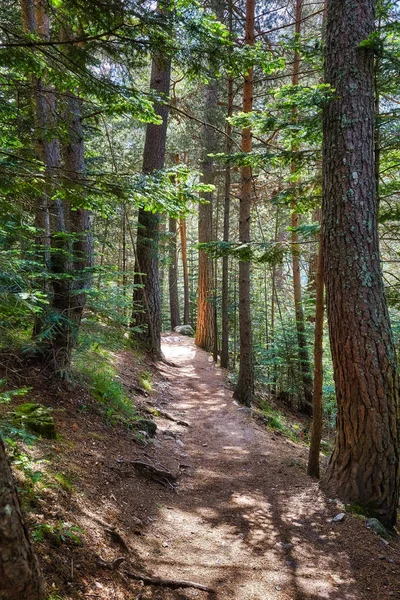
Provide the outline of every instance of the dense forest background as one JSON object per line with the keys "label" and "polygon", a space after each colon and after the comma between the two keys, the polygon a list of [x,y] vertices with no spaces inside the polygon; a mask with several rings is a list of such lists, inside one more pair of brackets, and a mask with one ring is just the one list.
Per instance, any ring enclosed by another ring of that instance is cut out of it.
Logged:
{"label": "dense forest background", "polygon": [[[326,480],[338,493],[366,507],[388,527],[395,524],[398,496],[398,388],[395,353],[400,344],[399,199],[400,172],[399,7],[394,1],[359,1],[341,14],[341,3],[301,0],[268,2],[215,0],[209,3],[158,1],[3,0],[0,19],[0,359],[7,368],[36,365],[67,385],[82,385],[101,401],[111,422],[134,420],[117,376],[113,353],[127,347],[162,362],[161,333],[173,330],[195,335],[195,344],[211,353],[215,362],[227,370],[237,402],[252,407],[265,424],[311,444],[309,474],[319,478],[319,450],[333,453]],[[28,387],[13,389],[6,377],[1,380],[0,403],[26,395]],[[324,312],[324,270],[329,323]]]}

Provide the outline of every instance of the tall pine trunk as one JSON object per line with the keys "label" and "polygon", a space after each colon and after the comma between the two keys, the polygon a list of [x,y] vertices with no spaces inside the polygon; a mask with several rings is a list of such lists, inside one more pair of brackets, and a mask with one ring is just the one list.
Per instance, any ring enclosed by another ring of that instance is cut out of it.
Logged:
{"label": "tall pine trunk", "polygon": [[395,351],[385,296],[379,255],[374,141],[375,110],[374,103],[374,53],[371,47],[361,45],[374,31],[375,7],[374,0],[356,0],[349,4],[339,0],[329,0],[327,11],[325,81],[335,90],[334,97],[324,108],[323,129],[323,207],[324,263],[329,329],[338,407],[335,447],[326,474],[326,488],[342,499],[362,506],[388,526],[395,525],[399,498],[398,379]]}
{"label": "tall pine trunk", "polygon": [[[140,208],[138,216],[138,221],[133,303],[131,326],[141,327],[141,332],[135,331],[134,337],[142,343],[143,347],[157,358],[161,358],[161,312],[159,270],[159,256],[158,252],[160,215]],[[155,103],[155,112],[162,118],[162,123],[158,125],[151,123],[147,125],[143,158],[143,173],[149,174],[164,168],[166,148],[168,109],[167,105],[161,101]],[[153,92],[165,98],[169,96],[171,66],[170,59],[159,53],[153,58],[151,72],[150,87]]]}
{"label": "tall pine trunk", "polygon": [[0,599],[5,600],[42,600],[44,596],[43,583],[37,559],[35,555],[30,541],[10,468],[7,459],[3,442],[0,437],[0,567]]}
{"label": "tall pine trunk", "polygon": [[[195,342],[197,346],[211,352],[214,347],[214,321],[213,292],[214,288],[213,267],[213,262],[205,250],[200,249],[198,267],[198,292],[196,333]],[[203,158],[201,166],[203,177],[202,181],[206,184],[213,184],[214,178],[213,160],[208,155],[217,151],[216,132],[212,127],[208,127],[207,123],[213,123],[215,119],[215,113],[217,109],[218,94],[216,81],[212,79],[206,86],[205,93],[204,125],[202,130]],[[213,192],[206,192],[202,196],[206,202],[199,205],[198,218],[198,243],[210,243],[213,238]]]}
{"label": "tall pine trunk", "polygon": [[172,331],[176,326],[180,325],[179,297],[178,294],[178,271],[177,248],[177,221],[174,217],[169,217],[169,267],[168,271],[169,285],[170,320],[170,322]]}
{"label": "tall pine trunk", "polygon": [[[246,405],[250,405],[254,394],[254,372],[252,338],[251,306],[250,297],[250,263],[246,260],[240,260],[239,265],[239,326],[240,348],[239,376],[233,396],[240,402]],[[252,171],[250,166],[242,166],[241,171],[241,182],[239,224],[239,238],[241,243],[245,244],[250,242],[250,225],[252,190]],[[255,4],[254,0],[246,0],[246,18],[245,43],[250,46],[254,46],[254,22]],[[244,79],[243,102],[243,112],[248,113],[252,111],[253,101],[253,69],[250,68]],[[252,137],[250,128],[244,128],[242,132],[242,152],[246,153],[251,152],[252,144]]]}
{"label": "tall pine trunk", "polygon": [[186,223],[186,219],[182,217],[179,222],[181,249],[182,266],[183,276],[184,298],[184,324],[189,324],[191,320],[190,317],[190,302],[189,279],[188,267],[187,252],[187,240]]}
{"label": "tall pine trunk", "polygon": [[315,297],[316,301],[315,318],[314,349],[314,380],[312,410],[313,416],[310,445],[307,472],[309,476],[320,478],[320,469],[319,460],[323,421],[323,407],[322,403],[323,395],[323,335],[324,313],[324,284],[323,261],[323,244],[322,229],[320,229],[317,266],[315,281]]}
{"label": "tall pine trunk", "polygon": [[[220,364],[222,368],[229,368],[229,255],[224,255],[222,261],[221,320],[222,331],[221,332],[221,347]],[[230,204],[231,182],[231,168],[228,162],[225,168],[224,198],[223,242],[229,242],[230,232]],[[229,76],[228,83],[228,90],[227,99],[228,103],[227,112],[227,118],[231,117],[233,112],[233,78]],[[229,121],[227,121],[226,130],[226,139],[225,152],[228,156],[232,151],[233,142],[231,138],[232,134],[232,127]],[[230,34],[232,34],[232,22],[233,18],[232,1],[228,2],[228,25]]]}
{"label": "tall pine trunk", "polygon": [[[301,376],[303,389],[299,405],[300,411],[308,415],[312,415],[312,408],[313,386],[306,334],[304,313],[302,295],[300,266],[300,251],[299,238],[297,230],[300,223],[300,217],[297,211],[296,202],[296,198],[292,203],[291,226],[291,238],[293,281],[296,327],[299,353]],[[295,11],[295,32],[296,36],[300,36],[302,14],[303,0],[296,0]],[[300,58],[299,52],[296,49],[294,57],[292,80],[292,85],[297,86],[299,82]],[[295,163],[291,164],[291,173],[295,172]],[[298,111],[294,110],[293,117],[296,121]],[[299,148],[293,147],[292,152]]]}

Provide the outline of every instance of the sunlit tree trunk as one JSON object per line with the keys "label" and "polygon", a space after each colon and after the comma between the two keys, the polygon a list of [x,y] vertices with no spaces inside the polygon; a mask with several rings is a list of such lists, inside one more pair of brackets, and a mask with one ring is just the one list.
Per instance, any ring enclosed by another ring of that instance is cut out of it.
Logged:
{"label": "sunlit tree trunk", "polygon": [[[239,375],[233,396],[240,402],[250,406],[254,391],[254,373],[252,339],[251,307],[250,298],[250,263],[245,260],[240,260],[239,265],[239,322],[240,354]],[[250,166],[242,166],[241,171],[241,182],[239,224],[239,236],[240,242],[245,244],[250,242],[250,221],[252,194],[252,171]],[[254,46],[254,20],[255,4],[254,0],[246,0],[246,15],[245,44]],[[253,69],[251,68],[245,76],[243,95],[243,113],[252,112],[253,100]],[[252,144],[251,128],[245,128],[242,132],[242,152],[246,153],[251,152]]]}
{"label": "sunlit tree trunk", "polygon": [[[211,352],[214,346],[214,318],[213,295],[214,284],[213,271],[213,262],[205,250],[200,249],[198,267],[198,293],[196,333],[195,342],[197,346]],[[201,166],[203,177],[202,181],[206,184],[213,184],[214,178],[213,160],[207,155],[217,151],[216,130],[206,125],[214,122],[218,98],[217,85],[215,80],[211,80],[205,87],[205,97],[204,124],[202,133],[203,151],[203,158]],[[213,192],[207,192],[202,195],[206,202],[199,204],[198,219],[198,243],[210,243],[213,238]]]}
{"label": "sunlit tree trunk", "polygon": [[37,559],[35,555],[30,541],[10,468],[7,459],[3,442],[0,437],[0,599],[5,600],[42,600],[44,596],[43,583]]}
{"label": "sunlit tree trunk", "polygon": [[398,397],[399,386],[395,351],[385,296],[380,261],[377,222],[376,178],[374,160],[374,50],[360,45],[374,32],[375,5],[373,0],[359,0],[346,4],[339,0],[330,0],[327,8],[325,81],[335,90],[334,98],[324,107],[323,130],[323,207],[324,263],[329,329],[338,408],[335,446],[328,468],[325,481],[328,491],[342,499],[362,506],[388,526],[395,525],[399,496]]}

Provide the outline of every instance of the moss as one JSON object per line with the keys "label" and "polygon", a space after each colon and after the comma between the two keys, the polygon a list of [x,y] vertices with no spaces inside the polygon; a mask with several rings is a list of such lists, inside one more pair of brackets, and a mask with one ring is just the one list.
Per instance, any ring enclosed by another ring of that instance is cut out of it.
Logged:
{"label": "moss", "polygon": [[56,439],[56,432],[54,419],[51,413],[51,409],[47,408],[40,404],[32,403],[24,403],[15,409],[11,415],[11,419],[14,425],[23,429],[25,429],[36,434],[49,439]]}

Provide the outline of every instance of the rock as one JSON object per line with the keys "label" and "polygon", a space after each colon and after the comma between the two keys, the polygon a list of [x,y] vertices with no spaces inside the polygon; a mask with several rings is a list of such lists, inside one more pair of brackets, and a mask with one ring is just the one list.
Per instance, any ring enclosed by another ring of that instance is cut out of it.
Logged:
{"label": "rock", "polygon": [[182,335],[190,336],[194,335],[194,331],[191,325],[181,325],[174,328],[174,331]]}
{"label": "rock", "polygon": [[156,424],[153,420],[144,418],[141,418],[136,421],[136,426],[139,430],[144,431],[150,436],[148,437],[154,437],[156,433],[157,429],[157,425]]}
{"label": "rock", "polygon": [[24,403],[17,407],[11,414],[11,418],[14,425],[38,435],[50,439],[56,439],[56,433],[55,424],[51,409],[37,403]]}
{"label": "rock", "polygon": [[332,520],[332,522],[339,522],[343,521],[345,517],[345,513],[342,512],[342,513],[337,514]]}
{"label": "rock", "polygon": [[386,540],[390,537],[388,532],[385,527],[381,524],[379,520],[375,518],[368,518],[366,522],[366,525],[368,529],[369,529]]}

